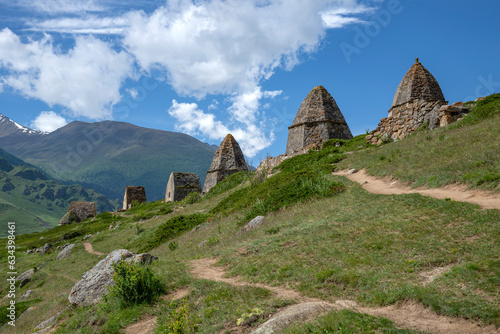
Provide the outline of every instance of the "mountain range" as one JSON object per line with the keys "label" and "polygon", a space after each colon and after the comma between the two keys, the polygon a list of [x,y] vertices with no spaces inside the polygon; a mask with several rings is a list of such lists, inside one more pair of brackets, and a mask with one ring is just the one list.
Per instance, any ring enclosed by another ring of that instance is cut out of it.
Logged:
{"label": "mountain range", "polygon": [[45,133],[24,127],[0,114],[0,148],[39,168],[50,177],[67,184],[79,184],[87,188],[94,189],[112,199],[122,199],[126,186],[145,186],[148,201],[164,198],[166,185],[171,172],[190,172],[198,174],[203,183],[216,148],[185,134],[145,128],[123,122],[107,121],[92,123],[76,121],[50,133]]}

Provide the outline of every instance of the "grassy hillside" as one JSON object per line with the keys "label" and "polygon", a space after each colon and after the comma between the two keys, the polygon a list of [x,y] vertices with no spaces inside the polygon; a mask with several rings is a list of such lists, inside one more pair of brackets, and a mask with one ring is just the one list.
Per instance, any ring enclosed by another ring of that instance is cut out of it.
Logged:
{"label": "grassy hillside", "polygon": [[[150,266],[169,294],[185,291],[185,297],[178,300],[158,299],[155,303],[123,306],[115,295],[97,306],[70,308],[61,314],[57,333],[123,333],[125,327],[145,317],[158,316],[157,333],[211,333],[249,333],[279,310],[298,302],[295,297],[281,297],[264,287],[238,285],[197,278],[191,272],[192,260],[216,258],[219,269],[242,281],[295,290],[305,296],[331,302],[356,302],[361,311],[344,310],[332,311],[311,324],[289,328],[286,333],[429,333],[426,328],[409,329],[386,318],[364,313],[388,305],[424,307],[436,314],[449,316],[453,324],[460,319],[488,327],[485,331],[496,332],[500,326],[500,300],[497,295],[500,284],[500,211],[486,210],[474,204],[435,199],[418,195],[373,195],[344,177],[331,175],[332,170],[352,166],[374,168],[383,163],[395,171],[403,170],[407,159],[425,159],[437,169],[436,175],[466,175],[469,157],[490,156],[478,150],[489,150],[491,144],[477,145],[476,141],[463,141],[459,149],[440,151],[439,136],[445,134],[444,142],[459,140],[460,134],[475,138],[478,132],[484,135],[494,130],[493,123],[500,124],[499,116],[489,115],[480,119],[425,133],[379,147],[370,147],[361,135],[349,141],[328,141],[322,150],[289,159],[275,170],[280,172],[267,179],[257,177],[254,173],[238,173],[216,186],[204,197],[192,204],[151,202],[116,215],[103,214],[96,220],[21,236],[17,240],[18,272],[39,267],[32,280],[17,293],[31,289],[35,292],[22,306],[36,305],[35,309],[23,316],[9,333],[24,333],[68,306],[67,295],[82,273],[104,258],[84,251],[82,235],[95,233],[89,240],[95,250],[106,254],[117,249],[125,248],[135,252],[146,250],[160,258]],[[72,242],[77,244],[68,258],[55,261],[56,251],[45,255],[21,253],[28,249],[42,246],[47,240],[55,246]],[[243,233],[237,233],[254,215],[266,215],[265,223],[257,229]],[[497,190],[498,183],[492,178],[474,186]],[[419,145],[419,141],[436,143],[434,151]],[[414,177],[429,173],[421,163]],[[455,161],[455,171],[446,166],[448,159]],[[121,221],[120,228],[110,230],[109,225]],[[203,226],[191,233],[191,228],[204,220]],[[423,316],[420,312],[412,321],[417,325]],[[482,163],[477,170],[488,169],[490,165]],[[4,292],[7,287],[5,279],[0,286]],[[0,251],[3,259],[7,254],[5,249]]]}
{"label": "grassy hillside", "polygon": [[[17,223],[17,233],[21,234],[34,232],[56,226],[69,207],[71,201],[95,201],[98,212],[115,210],[118,206],[118,201],[110,201],[103,195],[78,185],[66,185],[54,180],[50,180],[36,168],[21,164],[21,160],[9,159],[20,164],[14,165],[5,159],[0,157],[0,216],[3,222],[12,221]],[[4,228],[0,233],[0,237],[5,237],[8,231]]]}
{"label": "grassy hillside", "polygon": [[383,177],[389,175],[415,186],[440,187],[448,184],[459,183],[466,184],[470,187],[500,192],[500,94],[495,94],[477,103],[468,116],[463,120],[450,126],[430,131],[422,131],[403,140],[371,150],[355,153],[339,164],[339,168],[366,168],[371,174]]}
{"label": "grassy hillside", "polygon": [[122,122],[105,121],[96,123],[74,122],[46,135],[30,136],[19,134],[0,138],[0,146],[24,160],[43,169],[49,176],[69,184],[77,183],[100,192],[112,199],[122,199],[126,186],[144,186],[149,200],[156,200],[164,198],[166,185],[171,172],[192,172],[197,174],[203,183],[214,153],[213,147],[185,134],[149,129]]}

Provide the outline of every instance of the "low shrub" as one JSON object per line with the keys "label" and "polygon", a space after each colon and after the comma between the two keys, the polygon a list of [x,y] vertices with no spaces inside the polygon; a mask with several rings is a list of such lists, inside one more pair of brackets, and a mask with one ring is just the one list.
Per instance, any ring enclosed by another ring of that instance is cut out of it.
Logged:
{"label": "low shrub", "polygon": [[122,307],[146,303],[150,304],[156,300],[165,290],[163,285],[150,267],[121,261],[113,266],[114,270],[113,278],[115,285],[110,289],[109,297],[117,299]]}

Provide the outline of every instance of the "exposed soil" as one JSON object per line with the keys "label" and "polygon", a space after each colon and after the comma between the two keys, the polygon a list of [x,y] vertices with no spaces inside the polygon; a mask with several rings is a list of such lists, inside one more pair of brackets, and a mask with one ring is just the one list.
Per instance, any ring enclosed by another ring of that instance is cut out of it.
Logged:
{"label": "exposed soil", "polygon": [[105,255],[105,253],[99,252],[94,250],[92,246],[93,245],[88,242],[84,242],[83,244],[85,248],[85,250],[89,253],[96,255]]}
{"label": "exposed soil", "polygon": [[[348,309],[375,316],[388,318],[392,321],[399,327],[431,332],[437,334],[500,334],[500,329],[493,326],[482,327],[465,319],[455,318],[435,314],[434,312],[418,303],[410,302],[384,307],[359,307],[356,302],[351,300],[338,300],[336,301],[326,301],[330,304],[337,310]],[[275,293],[279,298],[296,300],[297,302],[316,301],[321,301],[318,299],[310,298],[302,295],[298,292],[293,290],[280,287],[273,287],[262,284],[256,284],[243,281],[238,277],[224,277],[226,274],[224,268],[213,266],[219,261],[213,258],[203,259],[190,261],[191,269],[191,273],[197,278],[223,282],[237,286],[249,286],[265,288]]]}
{"label": "exposed soil", "polygon": [[157,317],[155,316],[149,316],[142,319],[136,323],[129,326],[125,329],[125,333],[128,334],[153,334],[157,324]]}
{"label": "exposed soil", "polygon": [[213,266],[218,262],[218,259],[210,258],[204,259],[190,261],[191,267],[191,273],[197,278],[210,280],[227,283],[236,286],[247,286],[264,288],[271,291],[276,294],[277,297],[281,299],[294,300],[298,302],[320,301],[320,299],[312,298],[302,295],[296,291],[281,287],[274,287],[257,283],[251,283],[243,281],[238,277],[224,277],[226,274],[225,268]]}
{"label": "exposed soil", "polygon": [[448,198],[452,200],[472,203],[477,204],[486,209],[495,209],[500,210],[500,194],[477,190],[468,190],[467,186],[458,184],[450,185],[440,188],[419,188],[413,189],[389,177],[381,179],[368,175],[364,169],[350,175],[346,175],[347,171],[340,171],[334,172],[333,175],[345,176],[351,180],[362,185],[363,188],[371,193],[391,195],[418,193],[422,195],[433,197],[439,199],[444,199]]}

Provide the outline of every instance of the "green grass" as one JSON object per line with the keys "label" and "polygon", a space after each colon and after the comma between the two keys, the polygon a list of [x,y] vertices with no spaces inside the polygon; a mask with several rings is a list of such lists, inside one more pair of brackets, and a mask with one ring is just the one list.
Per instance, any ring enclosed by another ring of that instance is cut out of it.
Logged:
{"label": "green grass", "polygon": [[140,234],[137,238],[130,243],[128,247],[139,252],[146,252],[162,244],[203,223],[212,216],[207,214],[193,214],[191,215],[182,215],[171,218],[151,231]]}
{"label": "green grass", "polygon": [[331,197],[343,190],[343,183],[334,180],[330,174],[333,169],[332,164],[341,160],[343,156],[336,147],[332,146],[319,151],[313,151],[306,155],[300,155],[286,160],[277,168],[280,172],[266,180],[255,178],[251,181],[250,185],[237,190],[218,203],[210,212],[222,216],[237,212],[242,215],[242,220],[246,221],[257,216],[280,210],[298,202],[303,202],[315,198]]}
{"label": "green grass", "polygon": [[372,333],[411,334],[424,333],[426,332],[403,329],[398,329],[390,320],[376,317],[347,310],[335,311],[331,312],[326,315],[321,317],[312,323],[294,327],[287,329],[282,332],[284,334],[340,334],[363,333],[368,334]]}

